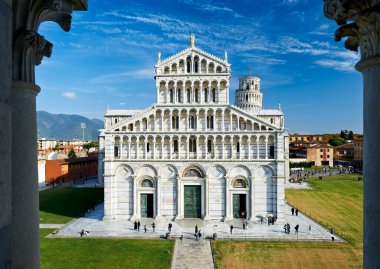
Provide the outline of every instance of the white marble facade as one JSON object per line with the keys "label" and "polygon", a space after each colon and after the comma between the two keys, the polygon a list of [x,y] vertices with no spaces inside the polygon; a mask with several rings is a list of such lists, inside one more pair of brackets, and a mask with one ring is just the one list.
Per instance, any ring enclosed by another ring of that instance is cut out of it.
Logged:
{"label": "white marble facade", "polygon": [[272,214],[279,219],[283,218],[285,201],[284,188],[288,173],[288,135],[284,128],[284,116],[281,109],[262,109],[262,94],[260,90],[260,78],[251,76],[241,77],[235,100],[236,106],[229,104],[229,87],[231,71],[226,52],[223,60],[195,47],[194,36],[191,36],[190,47],[164,60],[159,53],[155,71],[157,103],[144,110],[108,110],[105,115],[105,126],[100,135],[99,180],[104,182],[105,190],[105,219],[133,219],[143,217],[178,219],[189,217],[200,217],[206,219],[231,219],[244,212],[248,218],[264,215]]}

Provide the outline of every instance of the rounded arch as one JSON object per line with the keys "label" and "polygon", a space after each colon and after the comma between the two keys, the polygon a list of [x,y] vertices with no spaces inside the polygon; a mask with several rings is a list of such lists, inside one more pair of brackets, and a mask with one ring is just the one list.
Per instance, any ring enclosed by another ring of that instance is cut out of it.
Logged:
{"label": "rounded arch", "polygon": [[137,176],[142,177],[140,176],[145,176],[156,177],[157,175],[157,171],[152,165],[146,164],[142,164],[137,170]]}
{"label": "rounded arch", "polygon": [[236,177],[232,179],[231,184],[232,187],[238,189],[246,189],[250,187],[249,180],[241,176],[236,176]]}
{"label": "rounded arch", "polygon": [[161,166],[159,170],[159,174],[161,178],[176,178],[178,174],[177,168],[173,165],[168,164],[166,165]]}
{"label": "rounded arch", "polygon": [[[154,188],[156,186],[156,182],[155,178],[147,175],[143,175],[138,178],[137,183],[138,187],[147,188]],[[150,182],[145,182],[148,181]]]}
{"label": "rounded arch", "polygon": [[254,173],[256,181],[257,180],[265,180],[272,179],[275,174],[273,170],[270,166],[266,165],[260,165],[255,169],[255,173]]}
{"label": "rounded arch", "polygon": [[220,165],[215,164],[215,165],[210,166],[207,170],[207,176],[210,178],[222,178],[226,176],[226,171],[224,167]]}
{"label": "rounded arch", "polygon": [[[201,177],[199,178],[204,178],[206,174],[206,172],[204,168],[201,165],[193,163],[181,169],[180,173],[182,177],[191,177],[193,173],[191,172],[194,172],[194,176]],[[190,170],[193,169],[192,171]],[[187,173],[188,171],[188,175]]]}
{"label": "rounded arch", "polygon": [[244,165],[239,165],[241,164],[237,165],[236,165],[229,169],[228,173],[228,177],[233,178],[237,177],[235,176],[240,176],[244,177],[248,180],[251,176],[251,172],[249,168]]}
{"label": "rounded arch", "polygon": [[124,164],[119,164],[115,169],[115,174],[116,178],[120,179],[127,178],[133,175],[134,173],[133,169],[128,165]]}

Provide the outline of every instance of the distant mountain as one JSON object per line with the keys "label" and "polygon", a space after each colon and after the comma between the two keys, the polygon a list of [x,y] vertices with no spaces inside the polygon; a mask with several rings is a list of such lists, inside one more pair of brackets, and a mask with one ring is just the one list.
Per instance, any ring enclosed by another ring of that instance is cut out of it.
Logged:
{"label": "distant mountain", "polygon": [[37,134],[38,138],[59,139],[69,140],[74,139],[82,139],[82,134],[81,123],[85,123],[86,127],[84,130],[84,140],[97,140],[99,134],[98,130],[104,128],[104,122],[98,119],[89,119],[85,117],[78,115],[57,114],[53,114],[43,111],[37,111]]}

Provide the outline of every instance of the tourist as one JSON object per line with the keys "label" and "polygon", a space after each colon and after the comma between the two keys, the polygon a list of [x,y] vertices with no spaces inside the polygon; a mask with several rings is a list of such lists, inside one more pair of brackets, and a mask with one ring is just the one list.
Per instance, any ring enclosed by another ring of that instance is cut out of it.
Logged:
{"label": "tourist", "polygon": [[309,223],[309,232],[311,235],[311,225]]}
{"label": "tourist", "polygon": [[168,231],[171,232],[172,224],[170,222],[168,225]]}
{"label": "tourist", "polygon": [[147,228],[145,224],[144,226],[144,228],[145,234],[147,232]]}
{"label": "tourist", "polygon": [[196,224],[195,229],[195,234],[199,233],[198,232],[198,226]]}
{"label": "tourist", "polygon": [[297,208],[295,211],[296,216],[298,216],[298,214],[299,210]]}
{"label": "tourist", "polygon": [[291,210],[292,216],[294,216],[294,212],[295,210],[292,206]]}
{"label": "tourist", "polygon": [[287,233],[290,234],[290,225],[291,224],[287,223]]}
{"label": "tourist", "polygon": [[260,221],[262,225],[264,220],[263,216],[260,216]]}
{"label": "tourist", "polygon": [[298,234],[299,225],[297,224],[295,227],[295,233]]}
{"label": "tourist", "polygon": [[268,226],[269,226],[271,222],[272,217],[270,216],[268,216],[268,222],[267,220]]}
{"label": "tourist", "polygon": [[200,228],[198,233],[199,239],[201,239],[202,235],[201,230]]}
{"label": "tourist", "polygon": [[80,236],[83,237],[84,233],[84,232],[83,228],[80,233]]}
{"label": "tourist", "polygon": [[134,225],[134,229],[136,232],[137,228],[137,222],[135,220]]}
{"label": "tourist", "polygon": [[155,231],[155,225],[154,221],[151,225],[153,230],[154,233]]}
{"label": "tourist", "polygon": [[141,225],[139,220],[138,219],[137,226],[138,232],[140,232],[140,225]]}
{"label": "tourist", "polygon": [[231,223],[230,228],[230,232],[232,235],[232,232],[234,227]]}
{"label": "tourist", "polygon": [[287,233],[287,224],[284,225],[284,231],[286,235]]}

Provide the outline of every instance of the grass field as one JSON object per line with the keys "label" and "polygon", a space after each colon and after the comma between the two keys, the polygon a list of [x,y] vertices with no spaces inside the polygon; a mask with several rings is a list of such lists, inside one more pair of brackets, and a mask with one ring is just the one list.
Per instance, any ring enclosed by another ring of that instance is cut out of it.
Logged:
{"label": "grass field", "polygon": [[40,206],[40,223],[62,224],[66,223],[72,219],[79,216],[88,209],[102,201],[103,199],[104,192],[102,188],[78,188],[67,187],[63,188],[57,188],[44,190],[39,192]]}
{"label": "grass field", "polygon": [[170,268],[174,244],[174,240],[150,240],[118,239],[102,239],[80,238],[71,239],[61,238],[43,238],[53,230],[49,229],[41,229],[40,232],[41,243],[40,241],[41,255],[40,260],[42,269],[113,269],[126,268],[130,269],[139,268],[149,269],[150,268],[158,269],[165,268]]}
{"label": "grass field", "polygon": [[363,206],[363,182],[357,182],[357,175],[336,175],[338,176],[325,177],[322,181],[314,178],[308,181],[315,190],[286,190],[286,197],[288,202],[319,221],[328,227],[333,227],[339,232],[343,233],[347,239],[351,238],[353,243],[319,243],[297,242],[252,242],[218,241],[214,242],[214,256],[218,268],[284,268],[288,269],[305,268],[322,268],[326,269],[333,268],[362,268],[362,264]]}

